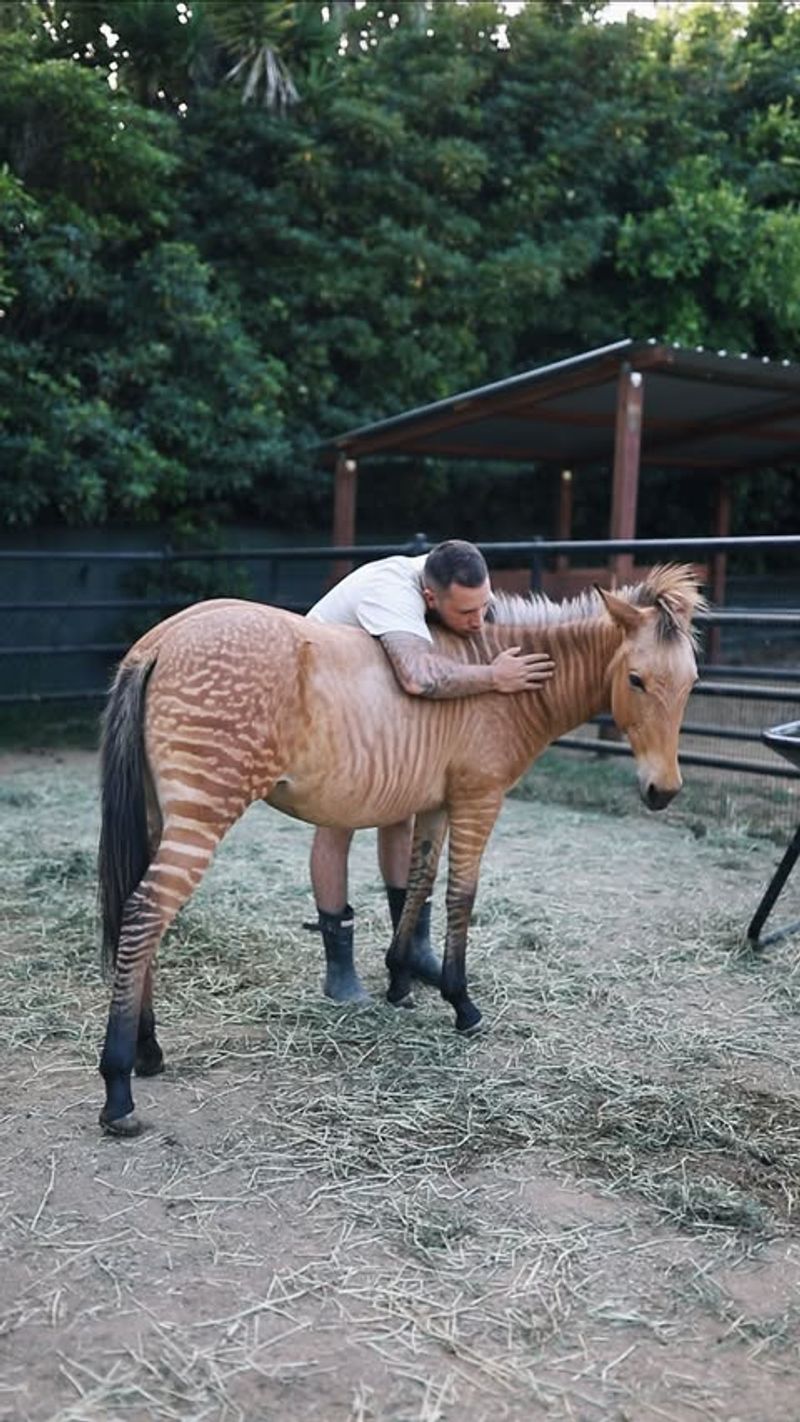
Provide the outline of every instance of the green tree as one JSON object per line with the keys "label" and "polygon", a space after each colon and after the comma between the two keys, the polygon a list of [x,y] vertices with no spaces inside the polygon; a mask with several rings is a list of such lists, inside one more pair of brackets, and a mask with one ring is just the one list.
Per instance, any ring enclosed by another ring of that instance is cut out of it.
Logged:
{"label": "green tree", "polygon": [[[195,0],[180,7],[155,0],[20,0],[0,10],[0,199],[0,399],[4,422],[0,439],[6,519],[167,517],[177,529],[252,514],[291,522],[323,520],[329,487],[316,464],[315,447],[326,435],[626,334],[793,357],[800,327],[800,11],[772,0],[757,0],[748,16],[711,4],[664,9],[657,19],[599,24],[595,0],[528,4],[512,16],[493,1],[328,6],[284,0]],[[431,462],[398,490],[395,517],[409,523],[421,508],[461,521],[463,476]],[[689,505],[660,491],[657,514],[680,518]]]}
{"label": "green tree", "polygon": [[71,522],[101,523],[111,518],[168,519],[176,530],[229,515],[258,472],[289,462],[282,434],[280,362],[259,353],[240,325],[235,296],[223,290],[192,244],[173,237],[181,170],[175,122],[110,91],[101,74],[66,60],[45,56],[22,35],[1,41],[5,82],[0,93],[0,150],[8,159],[0,174],[0,279],[3,294],[0,375],[0,485],[6,522],[29,523],[52,514]]}

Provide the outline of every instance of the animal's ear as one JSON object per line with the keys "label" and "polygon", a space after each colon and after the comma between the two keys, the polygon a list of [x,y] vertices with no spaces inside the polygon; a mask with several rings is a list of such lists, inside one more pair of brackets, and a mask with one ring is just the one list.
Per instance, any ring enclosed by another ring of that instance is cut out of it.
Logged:
{"label": "animal's ear", "polygon": [[634,606],[622,598],[596,584],[595,588],[602,600],[611,618],[628,632],[632,633],[640,626],[643,615],[642,610]]}

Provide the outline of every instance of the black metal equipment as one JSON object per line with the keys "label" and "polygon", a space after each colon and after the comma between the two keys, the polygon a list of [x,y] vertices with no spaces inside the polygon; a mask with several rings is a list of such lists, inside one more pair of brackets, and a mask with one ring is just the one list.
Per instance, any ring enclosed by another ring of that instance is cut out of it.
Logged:
{"label": "black metal equipment", "polygon": [[[800,920],[788,924],[761,938],[761,929],[772,910],[800,854],[800,825],[799,823],[793,837],[765,892],[747,931],[747,937],[753,947],[762,948],[800,929]],[[780,754],[794,766],[800,770],[800,720],[762,731],[763,742]]]}

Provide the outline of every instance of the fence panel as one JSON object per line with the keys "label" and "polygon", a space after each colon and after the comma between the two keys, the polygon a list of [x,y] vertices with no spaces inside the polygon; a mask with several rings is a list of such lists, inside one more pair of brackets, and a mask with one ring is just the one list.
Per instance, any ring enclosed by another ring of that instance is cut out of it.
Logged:
{"label": "fence panel", "polygon": [[[420,553],[432,546],[422,533],[409,542],[389,545],[240,547],[212,551],[134,548],[0,549],[0,704],[73,700],[100,701],[114,664],[138,635],[163,617],[203,596],[234,593],[304,612],[328,585],[335,563],[359,563],[396,553]],[[706,777],[710,793],[728,796],[750,776],[772,784],[776,824],[788,826],[797,815],[798,773],[762,744],[761,731],[767,726],[797,719],[800,710],[800,614],[797,577],[785,574],[748,576],[731,569],[725,607],[715,607],[698,619],[713,635],[718,654],[714,663],[701,656],[701,679],[691,699],[682,738],[682,762]],[[709,556],[760,553],[769,566],[781,554],[800,552],[800,534],[749,538],[611,541],[533,540],[481,544],[497,584],[538,589],[557,586],[559,573],[586,586],[599,563],[605,571],[614,555],[630,553],[642,568],[670,556],[704,565]],[[615,739],[609,717],[601,717],[558,743],[566,751],[614,757],[628,753],[626,745]]]}

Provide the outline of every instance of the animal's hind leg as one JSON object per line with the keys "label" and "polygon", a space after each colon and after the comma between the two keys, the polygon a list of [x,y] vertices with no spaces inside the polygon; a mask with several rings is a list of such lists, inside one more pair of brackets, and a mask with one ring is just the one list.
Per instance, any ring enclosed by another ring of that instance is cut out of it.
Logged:
{"label": "animal's hind leg", "polygon": [[131,1073],[140,1062],[152,1072],[160,1069],[160,1049],[156,1040],[152,1010],[152,962],[159,943],[170,923],[202,879],[221,837],[242,811],[230,812],[221,823],[216,817],[188,819],[185,806],[181,818],[167,819],[159,848],[142,881],[125,904],[109,1018],[99,1069],[106,1083],[106,1101],[100,1116],[101,1125],[111,1134],[136,1135],[141,1128],[131,1095]]}
{"label": "animal's hind leg", "polygon": [[[145,971],[136,1046],[135,1069],[137,1076],[152,1076],[161,1073],[164,1068],[163,1052],[156,1036],[156,1023],[153,1008],[153,967],[152,962]],[[150,775],[146,775],[146,806],[150,863],[156,858],[163,833],[163,824],[156,794]]]}
{"label": "animal's hind leg", "polygon": [[386,963],[390,976],[387,1000],[395,1005],[413,1005],[410,956],[413,932],[419,912],[432,890],[447,826],[447,810],[441,809],[416,815],[409,882],[402,914],[386,956]]}
{"label": "animal's hind leg", "polygon": [[137,1076],[151,1076],[159,1074],[164,1068],[163,1052],[156,1036],[156,1025],[153,1007],[153,967],[152,962],[148,966],[144,977],[135,1056],[135,1071]]}

